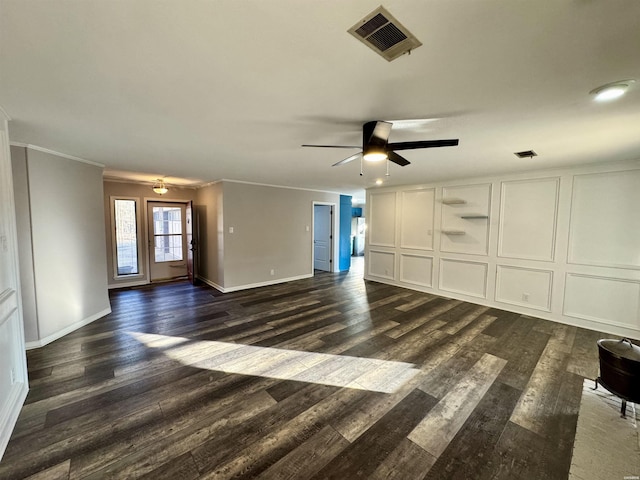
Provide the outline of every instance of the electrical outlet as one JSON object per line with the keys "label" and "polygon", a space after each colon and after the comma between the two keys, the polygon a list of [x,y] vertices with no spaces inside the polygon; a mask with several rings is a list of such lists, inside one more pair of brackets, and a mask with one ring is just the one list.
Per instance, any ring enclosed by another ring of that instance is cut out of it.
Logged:
{"label": "electrical outlet", "polygon": [[522,301],[527,302],[529,301],[529,293],[523,293],[522,296]]}
{"label": "electrical outlet", "polygon": [[270,271],[270,275],[273,276],[275,275],[275,269],[271,269]]}
{"label": "electrical outlet", "polygon": [[12,385],[16,383],[15,372],[15,371],[12,367],[10,370],[10,381]]}

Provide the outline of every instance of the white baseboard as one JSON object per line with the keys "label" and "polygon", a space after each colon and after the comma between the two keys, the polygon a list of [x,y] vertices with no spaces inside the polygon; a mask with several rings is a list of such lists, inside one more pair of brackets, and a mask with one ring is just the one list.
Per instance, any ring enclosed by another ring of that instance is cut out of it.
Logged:
{"label": "white baseboard", "polygon": [[114,284],[112,284],[108,285],[108,290],[112,289],[123,288],[141,286],[150,284],[149,280],[144,279],[144,280],[133,281],[129,282],[125,282]]}
{"label": "white baseboard", "polygon": [[7,399],[6,403],[0,411],[0,460],[1,460],[8,444],[22,407],[26,398],[29,389],[27,383],[17,383],[12,386]]}
{"label": "white baseboard", "polygon": [[601,322],[575,318],[560,314],[525,308],[512,304],[497,302],[484,298],[471,297],[466,295],[453,292],[436,289],[432,287],[423,287],[400,282],[370,275],[365,275],[364,280],[390,285],[435,295],[446,298],[449,298],[510,312],[551,321],[567,325],[611,334],[634,339],[640,339],[640,330],[617,325],[608,324]]}
{"label": "white baseboard", "polygon": [[109,308],[90,316],[80,321],[68,326],[61,330],[42,339],[35,341],[26,342],[25,348],[28,350],[42,347],[82,327],[111,313],[111,308]]}
{"label": "white baseboard", "polygon": [[198,280],[223,293],[225,293],[225,292],[224,288],[212,281],[206,278],[198,276],[197,278]]}
{"label": "white baseboard", "polygon": [[231,287],[227,288],[221,286],[212,281],[202,277],[198,277],[202,282],[224,293],[228,293],[238,291],[266,286],[274,285],[313,277],[313,273],[290,277],[284,278],[268,281],[255,283],[236,286]]}

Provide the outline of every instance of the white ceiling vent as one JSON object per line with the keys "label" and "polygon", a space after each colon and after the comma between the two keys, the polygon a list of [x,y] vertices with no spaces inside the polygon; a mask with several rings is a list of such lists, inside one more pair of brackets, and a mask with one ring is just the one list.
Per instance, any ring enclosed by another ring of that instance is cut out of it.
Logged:
{"label": "white ceiling vent", "polygon": [[380,6],[347,31],[387,60],[391,61],[408,52],[422,45],[422,43],[390,14],[384,7]]}

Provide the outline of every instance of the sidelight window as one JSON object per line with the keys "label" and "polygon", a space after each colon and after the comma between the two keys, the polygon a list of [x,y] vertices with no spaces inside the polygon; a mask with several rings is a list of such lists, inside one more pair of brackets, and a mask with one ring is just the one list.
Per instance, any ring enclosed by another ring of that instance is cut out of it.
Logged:
{"label": "sidelight window", "polygon": [[136,200],[130,199],[114,199],[113,204],[115,231],[115,254],[116,272],[117,276],[132,275],[139,275],[138,241],[137,220],[137,209]]}

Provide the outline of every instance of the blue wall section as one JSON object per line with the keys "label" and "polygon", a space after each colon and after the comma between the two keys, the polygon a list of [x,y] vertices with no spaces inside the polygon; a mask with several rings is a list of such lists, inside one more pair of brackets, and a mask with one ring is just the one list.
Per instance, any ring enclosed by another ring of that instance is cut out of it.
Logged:
{"label": "blue wall section", "polygon": [[352,196],[340,195],[339,226],[339,262],[338,266],[340,271],[346,271],[350,269],[351,249],[351,232]]}

